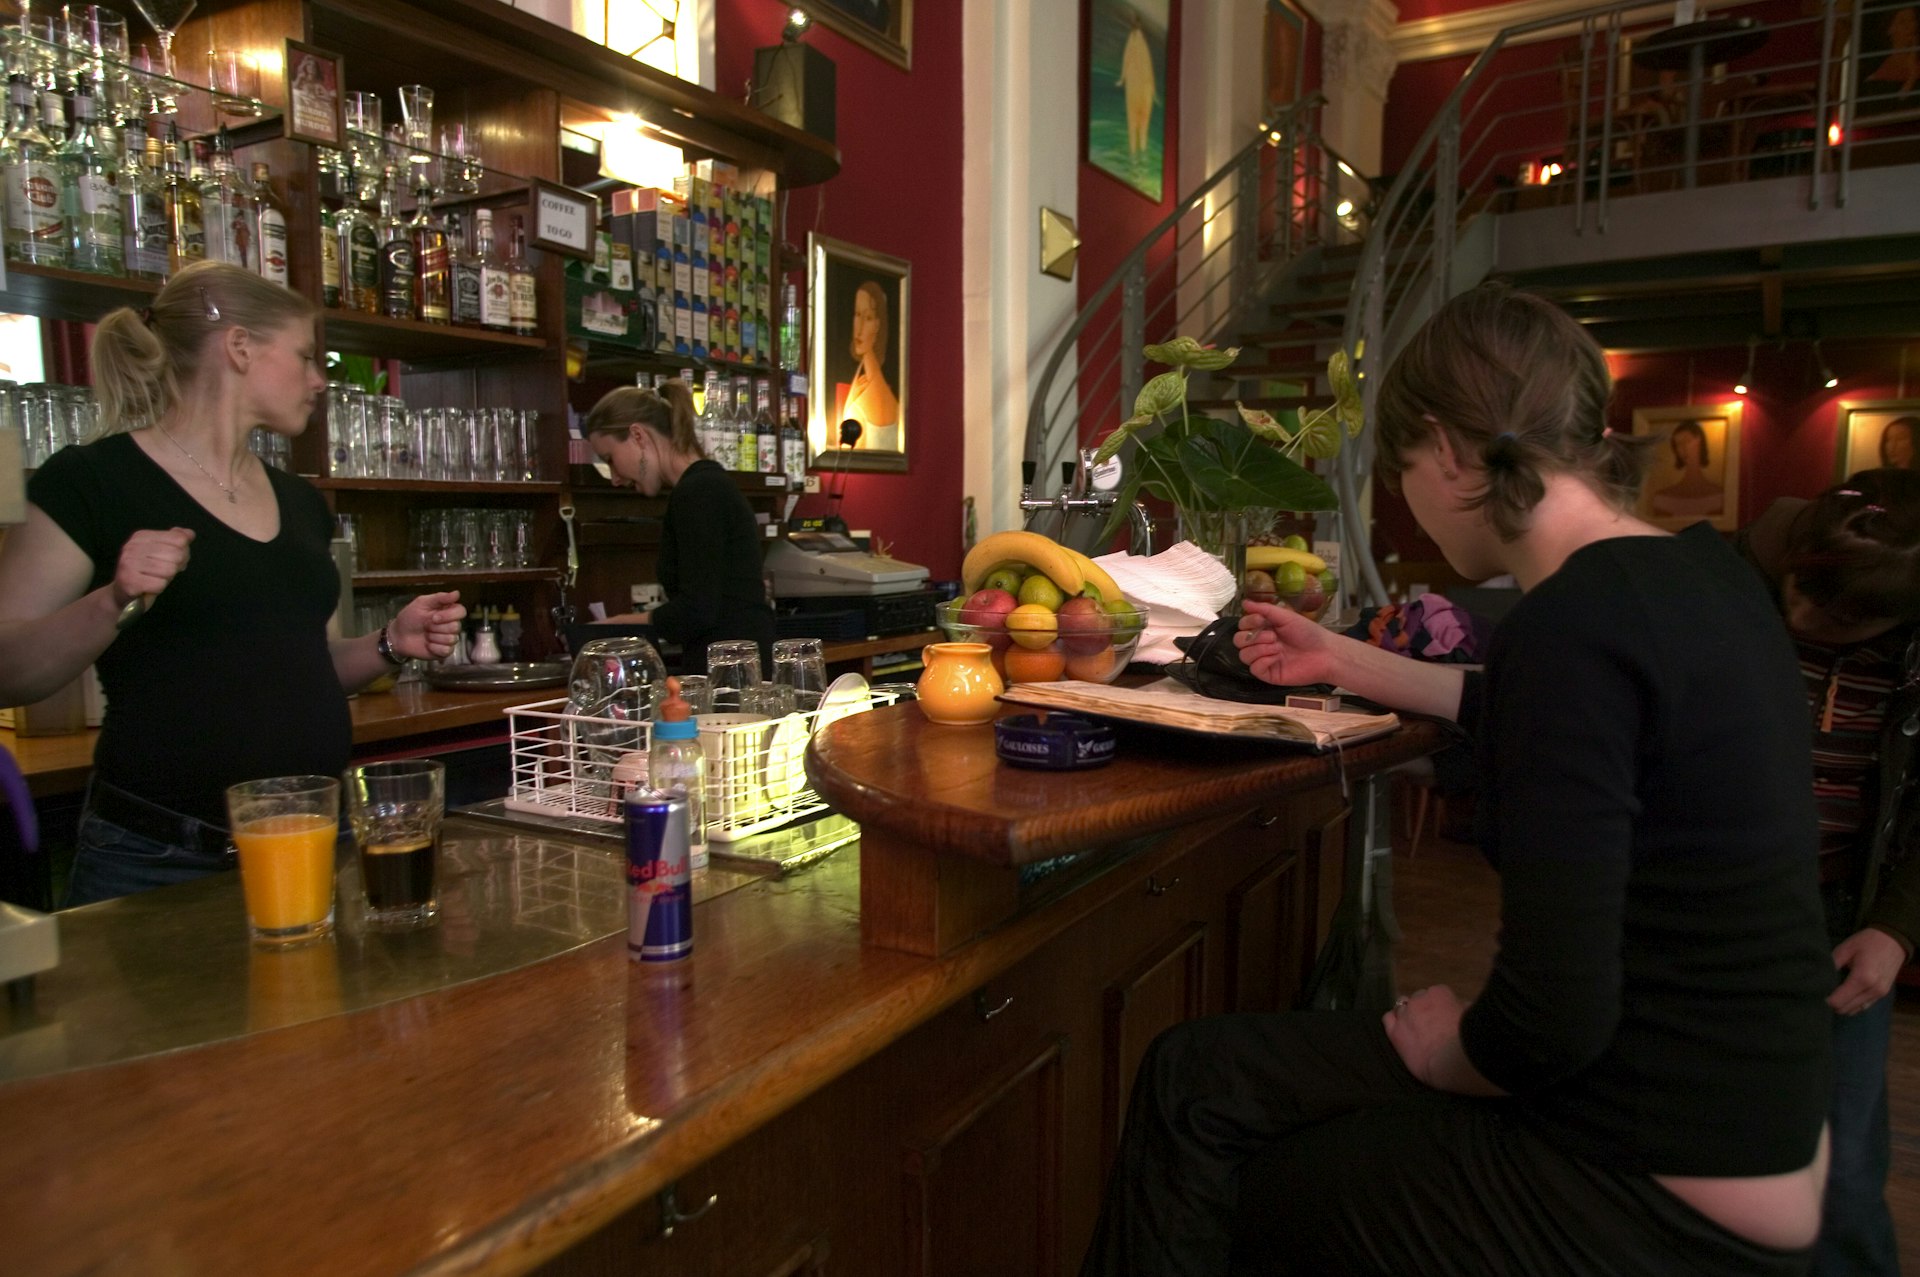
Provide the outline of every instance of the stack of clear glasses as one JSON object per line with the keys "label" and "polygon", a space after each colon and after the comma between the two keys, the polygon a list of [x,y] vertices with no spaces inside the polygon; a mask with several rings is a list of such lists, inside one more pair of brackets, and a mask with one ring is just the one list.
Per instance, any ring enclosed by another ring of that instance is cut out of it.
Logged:
{"label": "stack of clear glasses", "polygon": [[20,385],[8,383],[0,387],[0,418],[16,423],[22,434],[24,468],[35,469],[65,446],[89,441],[97,434],[99,422],[97,405],[88,388],[39,382]]}
{"label": "stack of clear glasses", "polygon": [[328,385],[329,471],[335,478],[373,478],[455,482],[531,482],[540,479],[537,438],[538,411],[507,408],[460,409],[439,407],[413,410],[397,397],[370,395],[352,384],[336,382]]}
{"label": "stack of clear glasses", "polygon": [[434,508],[413,510],[411,518],[410,552],[413,570],[490,570],[536,567],[533,539],[533,511],[525,509]]}

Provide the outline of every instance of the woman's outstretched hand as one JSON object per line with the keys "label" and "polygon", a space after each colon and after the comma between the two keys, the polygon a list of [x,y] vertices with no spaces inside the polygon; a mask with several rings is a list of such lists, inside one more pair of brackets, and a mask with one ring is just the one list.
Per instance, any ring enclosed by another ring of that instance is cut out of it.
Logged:
{"label": "woman's outstretched hand", "polygon": [[451,653],[459,636],[460,623],[467,613],[459,601],[460,594],[456,591],[418,596],[409,602],[388,626],[388,642],[396,654],[410,659],[441,660]]}
{"label": "woman's outstretched hand", "polygon": [[1241,659],[1256,677],[1271,684],[1286,686],[1340,682],[1335,669],[1335,647],[1328,632],[1317,623],[1283,606],[1249,601],[1234,637]]}

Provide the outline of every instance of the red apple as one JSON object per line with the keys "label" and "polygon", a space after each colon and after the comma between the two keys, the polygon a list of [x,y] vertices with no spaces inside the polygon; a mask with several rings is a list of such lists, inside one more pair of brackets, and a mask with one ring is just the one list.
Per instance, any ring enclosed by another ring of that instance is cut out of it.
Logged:
{"label": "red apple", "polygon": [[1065,650],[1070,653],[1091,653],[1100,651],[1111,645],[1112,616],[1104,610],[1098,601],[1092,598],[1082,596],[1067,600],[1059,609],[1057,615],[1057,627]]}
{"label": "red apple", "polygon": [[1006,616],[1019,604],[1014,595],[1003,589],[987,588],[976,592],[968,598],[959,613],[960,623],[978,628],[980,640],[988,643],[996,649],[1006,649],[1012,640],[1006,631]]}

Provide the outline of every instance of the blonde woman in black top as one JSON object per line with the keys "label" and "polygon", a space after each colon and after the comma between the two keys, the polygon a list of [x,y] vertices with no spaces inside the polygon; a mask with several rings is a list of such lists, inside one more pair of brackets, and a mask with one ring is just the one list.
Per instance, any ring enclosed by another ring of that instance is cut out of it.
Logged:
{"label": "blonde woman in black top", "polygon": [[1472,580],[1512,572],[1526,593],[1496,631],[1484,677],[1402,658],[1332,634],[1286,610],[1251,603],[1236,642],[1254,675],[1280,685],[1333,681],[1382,702],[1458,720],[1477,741],[1483,778],[1480,844],[1501,875],[1500,945],[1489,977],[1470,1004],[1440,985],[1410,993],[1389,1010],[1222,1017],[1170,1030],[1144,1060],[1087,1273],[1797,1274],[1806,1271],[1827,1170],[1828,994],[1834,986],[1813,870],[1814,818],[1799,672],[1766,592],[1710,527],[1671,536],[1630,514],[1641,474],[1640,445],[1605,428],[1610,383],[1602,353],[1571,320],[1540,299],[1484,287],[1445,305],[1386,372],[1377,407],[1381,465],[1455,568]]}
{"label": "blonde woman in black top", "polygon": [[345,694],[391,671],[403,658],[438,659],[450,651],[463,610],[453,593],[417,597],[381,634],[330,640],[326,626],[339,598],[327,505],[309,483],[262,464],[246,446],[255,426],[289,437],[302,432],[325,382],[317,361],[312,305],[299,295],[231,264],[207,262],[183,269],[142,312],[121,307],[100,320],[90,353],[104,436],[51,457],[30,481],[28,518],[0,548],[0,697],[17,704],[49,694],[96,663],[108,701],[66,903],[81,904],[232,868],[234,861],[224,830],[223,791],[231,782],[277,775],[338,773],[348,762],[352,738]]}

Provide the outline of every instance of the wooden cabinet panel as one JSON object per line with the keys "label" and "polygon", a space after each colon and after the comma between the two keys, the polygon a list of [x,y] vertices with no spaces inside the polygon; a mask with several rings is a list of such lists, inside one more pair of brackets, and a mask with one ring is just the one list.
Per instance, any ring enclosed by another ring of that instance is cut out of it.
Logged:
{"label": "wooden cabinet panel", "polygon": [[1105,991],[1103,998],[1103,1165],[1110,1164],[1121,1131],[1134,1079],[1147,1046],[1162,1030],[1206,1013],[1206,925],[1196,922],[1185,925],[1153,949]]}
{"label": "wooden cabinet panel", "polygon": [[904,1159],[907,1273],[917,1277],[971,1277],[982,1273],[1051,1274],[1059,1270],[1059,1191],[1064,1039],[1055,1037],[1010,1075],[992,1079],[966,1096],[951,1112],[909,1143]]}
{"label": "wooden cabinet panel", "polygon": [[1277,1011],[1290,1007],[1305,976],[1298,936],[1304,921],[1303,858],[1298,854],[1284,853],[1271,860],[1229,892],[1226,906],[1226,1009],[1234,1012]]}

